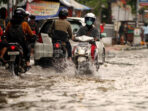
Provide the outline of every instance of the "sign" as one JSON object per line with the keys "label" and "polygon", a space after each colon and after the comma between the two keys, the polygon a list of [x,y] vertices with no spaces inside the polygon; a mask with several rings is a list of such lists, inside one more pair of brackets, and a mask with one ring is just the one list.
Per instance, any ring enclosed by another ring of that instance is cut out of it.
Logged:
{"label": "sign", "polygon": [[148,10],[145,10],[144,13],[144,22],[148,23]]}
{"label": "sign", "polygon": [[148,6],[148,0],[139,0],[139,4],[142,6]]}
{"label": "sign", "polygon": [[41,1],[37,1],[35,2],[27,3],[26,11],[27,11],[31,14],[37,16],[44,16],[53,15],[57,14],[57,13],[59,9],[60,3],[59,2],[55,2]]}
{"label": "sign", "polygon": [[134,31],[134,37],[140,37],[141,33],[141,29],[139,28],[135,28]]}

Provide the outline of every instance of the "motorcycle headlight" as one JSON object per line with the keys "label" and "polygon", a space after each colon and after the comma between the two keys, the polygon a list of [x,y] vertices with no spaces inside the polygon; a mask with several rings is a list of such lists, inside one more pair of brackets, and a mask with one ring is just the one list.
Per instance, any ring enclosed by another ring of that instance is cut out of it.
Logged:
{"label": "motorcycle headlight", "polygon": [[84,47],[80,47],[79,49],[78,47],[78,54],[81,55],[85,55],[86,53],[86,51]]}

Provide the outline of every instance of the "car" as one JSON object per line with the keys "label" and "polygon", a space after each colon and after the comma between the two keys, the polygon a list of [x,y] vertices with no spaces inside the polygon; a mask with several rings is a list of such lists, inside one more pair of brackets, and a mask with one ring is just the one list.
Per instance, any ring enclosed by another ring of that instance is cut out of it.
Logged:
{"label": "car", "polygon": [[[51,60],[49,59],[53,57],[53,52],[52,39],[49,35],[49,30],[53,21],[57,19],[56,17],[54,18],[50,18],[45,21],[40,28],[40,32],[38,36],[40,38],[36,41],[35,45],[35,49],[34,58],[35,64],[40,64],[42,60],[43,62],[45,59],[47,63],[47,60]],[[72,29],[73,34],[75,35],[81,27],[85,25],[85,22],[84,18],[76,17],[69,17],[66,19],[70,22]],[[105,49],[103,44],[100,40],[99,43],[99,56],[100,54],[99,58],[102,58],[100,59],[103,63],[105,60]],[[72,48],[75,43],[71,40],[70,41],[72,45]]]}

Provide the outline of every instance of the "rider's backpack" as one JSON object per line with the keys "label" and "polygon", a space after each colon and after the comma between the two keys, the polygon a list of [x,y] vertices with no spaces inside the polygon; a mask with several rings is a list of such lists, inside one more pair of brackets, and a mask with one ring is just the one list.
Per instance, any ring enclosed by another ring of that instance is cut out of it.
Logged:
{"label": "rider's backpack", "polygon": [[67,35],[69,34],[65,32],[60,30],[56,30],[55,27],[55,22],[57,21],[53,21],[51,28],[51,36],[53,40],[60,40],[65,42],[68,41],[69,36]]}
{"label": "rider's backpack", "polygon": [[11,25],[8,31],[8,36],[7,34],[8,38],[8,42],[13,42],[24,43],[25,41],[25,35],[23,31],[22,26],[21,24],[16,24],[18,25]]}

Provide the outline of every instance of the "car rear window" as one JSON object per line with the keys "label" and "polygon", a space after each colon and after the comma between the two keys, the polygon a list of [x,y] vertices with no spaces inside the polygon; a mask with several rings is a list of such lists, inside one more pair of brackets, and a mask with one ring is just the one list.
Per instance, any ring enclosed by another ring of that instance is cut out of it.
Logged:
{"label": "car rear window", "polygon": [[52,20],[48,20],[43,26],[44,27],[42,27],[40,32],[43,33],[48,33],[53,21]]}
{"label": "car rear window", "polygon": [[[72,20],[67,20],[70,22],[73,34],[77,33],[80,28],[81,26],[82,28],[82,25],[80,21]],[[49,30],[52,24],[53,20],[54,19],[50,20],[49,20],[46,22],[45,23],[41,29],[41,31],[39,32],[44,33],[49,33]]]}

